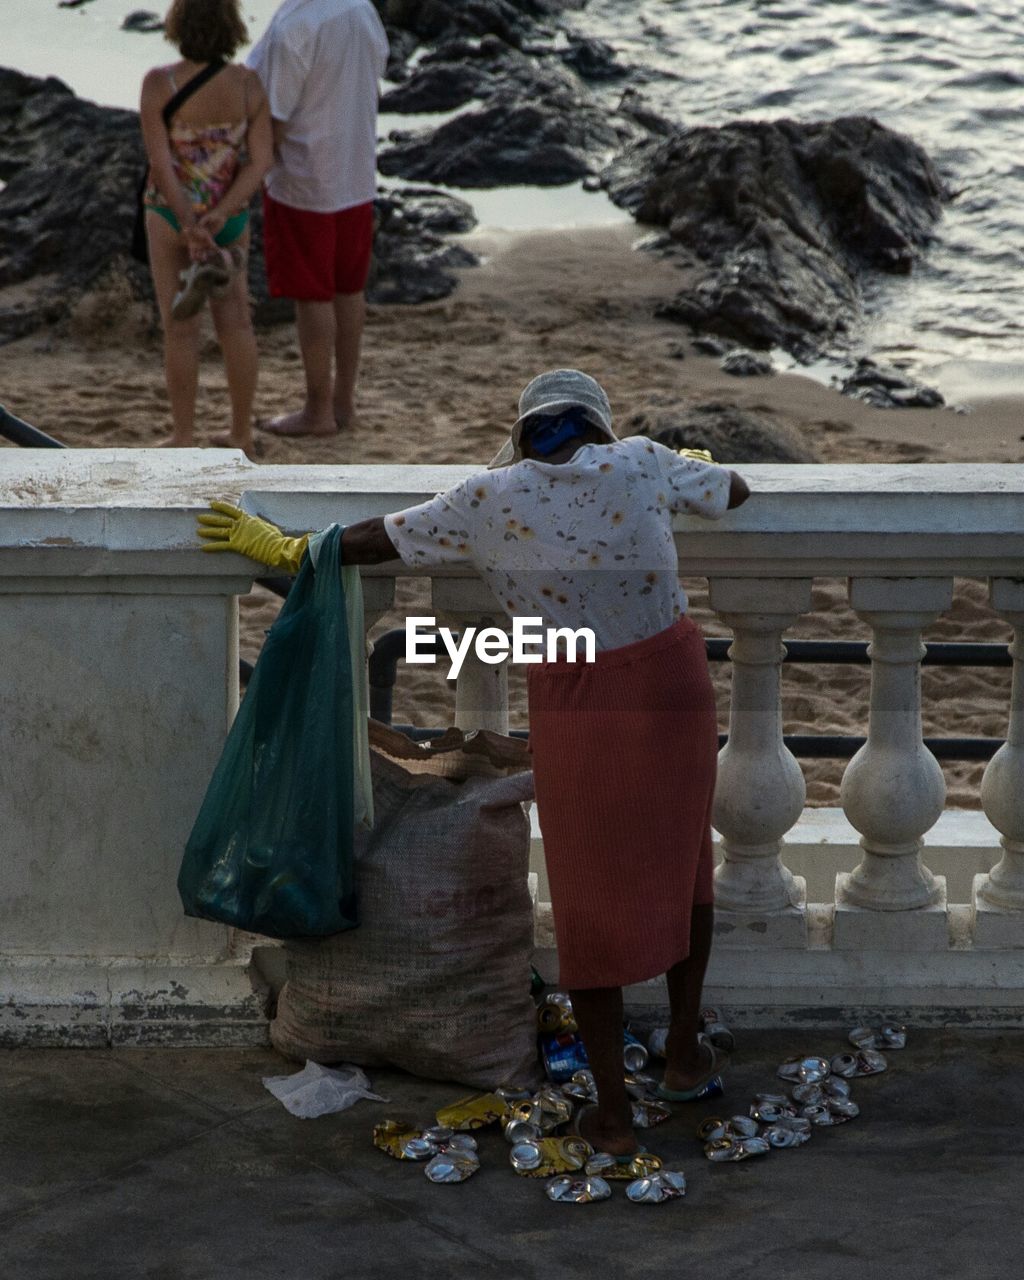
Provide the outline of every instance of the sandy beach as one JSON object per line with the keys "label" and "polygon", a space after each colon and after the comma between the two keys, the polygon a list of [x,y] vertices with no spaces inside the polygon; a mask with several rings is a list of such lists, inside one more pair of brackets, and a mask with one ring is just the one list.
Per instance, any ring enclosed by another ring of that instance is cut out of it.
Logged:
{"label": "sandy beach", "polygon": [[[632,414],[654,405],[729,404],[790,426],[811,444],[822,462],[1017,462],[1021,456],[1022,406],[1019,397],[972,399],[966,415],[947,409],[885,411],[871,408],[803,376],[738,379],[720,371],[717,360],[694,353],[684,328],[652,317],[654,302],[673,294],[675,267],[635,248],[638,228],[624,225],[598,229],[511,234],[478,232],[468,239],[483,265],[464,271],[457,293],[440,303],[370,309],[355,429],[333,438],[282,440],[264,436],[264,461],[278,463],[487,462],[505,436],[521,385],[542,368],[573,364],[600,378],[609,392],[621,433]],[[157,331],[148,308],[132,302],[124,284],[114,279],[78,304],[66,335],[38,334],[0,348],[0,403],[73,447],[153,446],[168,433],[169,422]],[[923,672],[925,734],[1000,737],[1006,732],[1009,672],[931,667]],[[788,733],[865,732],[869,675],[865,668],[792,667],[784,673],[784,712]],[[256,411],[265,416],[296,407],[303,377],[295,333],[286,326],[260,332],[261,374]],[[395,721],[439,726],[449,720],[455,693],[435,667],[401,671],[395,694]],[[1009,629],[990,612],[983,583],[958,582],[953,610],[932,628],[927,638],[1008,641]],[[794,627],[793,636],[867,638],[867,631],[845,605],[845,582],[818,581],[814,612]],[[208,332],[199,404],[200,443],[226,426],[227,398],[218,350]],[[259,589],[242,602],[242,652],[253,659],[278,608],[275,599]],[[837,804],[842,762],[804,761],[811,804]],[[976,808],[982,765],[945,765],[950,805]],[[705,583],[687,580],[692,615],[712,634],[728,633],[707,609]],[[374,630],[399,625],[420,590],[407,581],[399,587],[399,610]],[[524,683],[512,672],[512,723],[525,728]],[[728,709],[728,663],[714,671],[724,728]]]}

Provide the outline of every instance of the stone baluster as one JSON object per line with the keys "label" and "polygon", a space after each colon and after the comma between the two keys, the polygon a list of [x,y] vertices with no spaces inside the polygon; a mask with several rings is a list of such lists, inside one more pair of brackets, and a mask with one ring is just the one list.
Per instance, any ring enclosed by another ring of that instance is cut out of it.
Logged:
{"label": "stone baluster", "polygon": [[989,763],[982,778],[981,798],[986,816],[1001,834],[1002,858],[989,874],[977,877],[974,884],[975,944],[1024,946],[1024,885],[1024,677],[1021,664],[1024,660],[1024,580],[995,579],[990,582],[990,601],[998,615],[1013,626],[1015,636],[1009,650],[1014,660],[1009,727],[1006,741]]}
{"label": "stone baluster", "polygon": [[[729,652],[733,669],[728,742],[720,754],[712,823],[722,836],[723,861],[716,871],[717,932],[727,934],[744,924],[727,920],[728,913],[778,916],[771,934],[796,933],[795,943],[801,946],[807,929],[804,921],[805,881],[795,878],[782,861],[782,837],[800,817],[807,793],[801,767],[784,744],[780,691],[781,665],[786,653],[781,637],[786,628],[811,607],[811,579],[715,579],[710,584],[710,605],[735,632]],[[781,919],[787,912],[796,924]],[[758,938],[769,940],[763,929]],[[744,941],[758,940],[743,934]]]}
{"label": "stone baluster", "polygon": [[[504,734],[508,734],[508,662],[488,663],[477,657],[474,649],[469,649],[456,680],[455,726],[464,730],[485,729]],[[478,579],[434,578],[432,585],[432,598],[439,622],[462,631],[469,627],[497,627],[503,630],[508,627],[508,617],[490,591]],[[446,655],[438,659],[446,663]]]}
{"label": "stone baluster", "polygon": [[[849,595],[852,608],[871,628],[871,688],[868,740],[848,764],[842,783],[841,801],[849,822],[861,834],[862,860],[853,872],[837,876],[834,945],[916,946],[930,939],[946,944],[945,880],[932,874],[921,860],[922,836],[937,822],[945,803],[945,784],[939,763],[922,742],[920,662],[925,652],[920,631],[952,604],[952,580],[924,578],[860,578],[851,580]],[[883,923],[877,913],[908,913],[921,908],[938,910],[919,913],[916,925],[905,915]]]}

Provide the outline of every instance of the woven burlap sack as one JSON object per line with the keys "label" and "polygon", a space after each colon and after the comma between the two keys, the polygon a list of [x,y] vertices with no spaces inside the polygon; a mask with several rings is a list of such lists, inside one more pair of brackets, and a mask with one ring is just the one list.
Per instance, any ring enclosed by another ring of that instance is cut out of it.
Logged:
{"label": "woven burlap sack", "polygon": [[533,937],[532,906],[528,888],[530,825],[522,803],[534,795],[528,752],[521,742],[482,731],[468,736],[454,730],[425,750],[398,733],[374,724],[371,729],[375,827],[357,842],[355,865],[360,927],[331,938],[287,943],[287,978],[270,1032],[274,1046],[297,1060],[396,1066],[417,1075],[484,1089],[537,1078],[535,1011],[529,994]]}

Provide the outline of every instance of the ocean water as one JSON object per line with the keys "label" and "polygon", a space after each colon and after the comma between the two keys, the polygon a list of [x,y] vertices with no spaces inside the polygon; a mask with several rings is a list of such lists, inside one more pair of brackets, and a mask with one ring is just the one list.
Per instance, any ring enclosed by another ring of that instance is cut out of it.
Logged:
{"label": "ocean water", "polygon": [[[925,146],[957,195],[939,227],[939,239],[911,278],[875,278],[867,291],[871,322],[862,338],[862,349],[907,362],[944,388],[1024,392],[1024,14],[1018,0],[645,0],[590,0],[582,10],[566,12],[566,24],[611,43],[622,61],[642,70],[644,94],[653,107],[682,124],[718,124],[741,118],[823,119],[843,114],[870,114]],[[58,75],[82,95],[112,105],[135,106],[142,71],[174,55],[160,36],[120,32],[120,23],[140,0],[93,0],[74,10],[58,9],[55,0],[0,0],[4,34],[0,62],[39,75]],[[525,199],[523,191],[491,194],[465,193],[486,222],[521,227],[538,218],[546,225],[583,225],[615,219],[605,200],[572,189],[561,199],[549,191],[543,200]],[[243,7],[254,37],[262,31],[278,0],[246,0]],[[613,83],[596,90],[613,102],[621,90]]]}

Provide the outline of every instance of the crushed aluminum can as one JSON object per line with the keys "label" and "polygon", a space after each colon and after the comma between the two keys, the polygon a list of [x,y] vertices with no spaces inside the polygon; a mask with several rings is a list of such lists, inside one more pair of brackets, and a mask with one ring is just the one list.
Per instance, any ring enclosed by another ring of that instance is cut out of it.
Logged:
{"label": "crushed aluminum can", "polygon": [[762,1092],[754,1095],[754,1105],[760,1106],[764,1104],[775,1105],[785,1107],[790,1105],[789,1097],[783,1093],[774,1093]]}
{"label": "crushed aluminum can", "polygon": [[584,1167],[584,1173],[588,1175],[605,1175],[609,1170],[613,1170],[617,1165],[616,1157],[606,1152],[596,1152],[587,1161]]}
{"label": "crushed aluminum can", "polygon": [[728,1118],[728,1126],[734,1136],[742,1138],[758,1136],[758,1123],[753,1117],[738,1115]]}
{"label": "crushed aluminum can", "polygon": [[685,1195],[686,1187],[685,1177],[681,1172],[663,1171],[648,1177],[640,1178],[630,1183],[626,1190],[626,1196],[633,1203],[661,1203],[667,1200],[680,1198]]}
{"label": "crushed aluminum can", "polygon": [[480,1160],[474,1153],[457,1150],[449,1150],[433,1157],[425,1167],[425,1176],[433,1183],[440,1184],[460,1183],[465,1181],[480,1169]]}
{"label": "crushed aluminum can", "polygon": [[498,1088],[494,1090],[494,1095],[505,1104],[507,1109],[514,1104],[532,1097],[533,1089],[511,1085]]}
{"label": "crushed aluminum can", "polygon": [[614,1167],[610,1167],[601,1174],[607,1179],[618,1181],[633,1181],[640,1178],[649,1177],[661,1172],[663,1164],[662,1158],[652,1153],[646,1152],[638,1152],[629,1163],[620,1164],[617,1160]]}
{"label": "crushed aluminum can", "polygon": [[816,1126],[827,1126],[833,1124],[833,1117],[826,1102],[815,1104],[810,1104],[803,1107],[799,1116]]}
{"label": "crushed aluminum can", "polygon": [[734,1162],[770,1153],[771,1147],[767,1139],[758,1136],[746,1138],[727,1137],[710,1142],[705,1146],[705,1154],[710,1162]]}
{"label": "crushed aluminum can", "polygon": [[[563,1095],[573,1103],[588,1103],[596,1101],[596,1091],[589,1088],[574,1077],[560,1086]],[[579,1076],[583,1073],[575,1073]]]}
{"label": "crushed aluminum can", "polygon": [[664,1104],[656,1101],[647,1101],[632,1101],[632,1123],[634,1128],[641,1129],[648,1129],[665,1122],[671,1118],[672,1113],[670,1108]]}
{"label": "crushed aluminum can", "polygon": [[376,1147],[395,1159],[404,1160],[419,1158],[403,1154],[403,1148],[410,1140],[422,1138],[422,1130],[411,1122],[391,1119],[377,1124],[373,1130],[373,1142]]}
{"label": "crushed aluminum can", "polygon": [[504,1135],[507,1142],[511,1145],[523,1142],[539,1141],[543,1135],[540,1125],[525,1120],[513,1120],[505,1126]]}
{"label": "crushed aluminum can", "polygon": [[[793,1101],[801,1106],[821,1104],[825,1098],[824,1084],[815,1084],[796,1084],[791,1091]],[[832,1080],[837,1077],[828,1077]]]}
{"label": "crushed aluminum can", "polygon": [[576,1033],[562,1032],[554,1034],[541,1036],[540,1041],[541,1053],[546,1073],[553,1082],[561,1084],[571,1079],[575,1073],[590,1066],[586,1050],[580,1037]]}
{"label": "crushed aluminum can", "polygon": [[832,1069],[834,1075],[847,1079],[879,1074],[887,1069],[887,1062],[883,1054],[874,1050],[866,1049],[853,1054],[838,1054],[832,1060]]}
{"label": "crushed aluminum can", "polygon": [[860,1113],[859,1105],[849,1099],[829,1099],[828,1107],[834,1123],[841,1123],[856,1118]]}
{"label": "crushed aluminum can", "polygon": [[539,1168],[543,1161],[543,1157],[540,1147],[539,1140],[535,1141],[516,1143],[510,1150],[510,1162],[514,1170],[518,1173],[524,1173],[531,1172]]}
{"label": "crushed aluminum can", "polygon": [[821,1085],[822,1092],[826,1098],[847,1098],[851,1096],[852,1088],[848,1080],[836,1075],[830,1075]]}
{"label": "crushed aluminum can", "polygon": [[888,1050],[901,1050],[906,1047],[907,1033],[906,1027],[901,1024],[887,1021],[883,1022],[879,1030],[879,1047]]}
{"label": "crushed aluminum can", "polygon": [[445,1146],[444,1150],[449,1152],[454,1151],[468,1153],[476,1153],[478,1149],[478,1145],[475,1139],[469,1133],[456,1133],[448,1142]]}
{"label": "crushed aluminum can", "polygon": [[780,1078],[802,1084],[816,1084],[828,1077],[830,1072],[829,1061],[825,1058],[817,1056],[808,1056],[788,1060],[779,1066],[777,1073]]}
{"label": "crushed aluminum can", "polygon": [[545,995],[537,1009],[537,1023],[539,1032],[546,1034],[565,1032],[575,1032],[577,1028],[570,998],[566,992],[553,992]]}
{"label": "crushed aluminum can", "polygon": [[623,1062],[626,1072],[635,1073],[641,1071],[647,1066],[649,1059],[648,1050],[627,1028],[624,1032]]}
{"label": "crushed aluminum can", "polygon": [[749,1115],[755,1121],[761,1124],[773,1125],[781,1119],[795,1114],[795,1110],[786,1099],[780,1104],[775,1102],[756,1102],[750,1107]]}
{"label": "crushed aluminum can", "polygon": [[907,1031],[904,1025],[887,1020],[877,1029],[866,1026],[855,1027],[849,1034],[849,1042],[859,1050],[877,1050],[881,1049],[896,1050],[905,1048]]}
{"label": "crushed aluminum can", "polygon": [[878,1031],[868,1026],[858,1026],[851,1030],[848,1036],[849,1042],[858,1049],[876,1049],[878,1045]]}
{"label": "crushed aluminum can", "polygon": [[[574,1173],[583,1169],[588,1159],[594,1154],[593,1149],[585,1139],[574,1137],[544,1138],[535,1143],[521,1144],[510,1151],[510,1160],[517,1173],[531,1177],[548,1177],[563,1173]],[[539,1154],[539,1161],[534,1165],[533,1149]]]}
{"label": "crushed aluminum can", "polygon": [[667,1055],[667,1040],[669,1028],[656,1028],[649,1034],[647,1045],[650,1054],[654,1057],[665,1059]]}
{"label": "crushed aluminum can", "polygon": [[882,1053],[870,1050],[863,1050],[857,1054],[857,1069],[856,1076],[861,1077],[879,1074],[887,1070],[887,1061]]}
{"label": "crushed aluminum can", "polygon": [[439,1153],[439,1148],[424,1137],[420,1136],[411,1138],[402,1145],[402,1158],[414,1161],[421,1161],[428,1160]]}
{"label": "crushed aluminum can", "polygon": [[803,1133],[779,1124],[774,1124],[766,1127],[761,1135],[773,1149],[795,1148],[807,1142],[810,1136],[809,1132]]}
{"label": "crushed aluminum can", "polygon": [[654,1078],[642,1073],[634,1073],[624,1076],[624,1082],[627,1093],[633,1098],[639,1101],[650,1100],[657,1100],[657,1082]]}
{"label": "crushed aluminum can", "polygon": [[809,1138],[812,1131],[812,1124],[810,1120],[804,1117],[794,1115],[785,1117],[781,1119],[772,1127],[779,1128],[784,1128],[803,1136]]}
{"label": "crushed aluminum can", "polygon": [[565,1096],[561,1089],[546,1088],[539,1091],[534,1100],[539,1109],[539,1118],[537,1122],[545,1133],[550,1133],[561,1126],[571,1121],[573,1114],[573,1102]]}
{"label": "crushed aluminum can", "polygon": [[423,1138],[439,1147],[448,1143],[454,1135],[454,1131],[449,1126],[443,1125],[436,1125],[423,1130]]}
{"label": "crushed aluminum can", "polygon": [[701,1033],[716,1047],[728,1053],[733,1053],[735,1046],[735,1038],[732,1032],[723,1020],[720,1012],[717,1008],[709,1007],[701,1011],[700,1016]]}
{"label": "crushed aluminum can", "polygon": [[696,1135],[699,1140],[706,1143],[728,1136],[728,1124],[723,1118],[711,1116],[702,1120],[698,1126]]}
{"label": "crushed aluminum can", "polygon": [[500,1121],[506,1113],[506,1102],[494,1093],[468,1096],[439,1110],[436,1114],[437,1125],[447,1127],[455,1131],[470,1131],[487,1127]]}
{"label": "crushed aluminum can", "polygon": [[605,1180],[598,1176],[573,1177],[564,1175],[552,1179],[545,1190],[550,1200],[562,1203],[585,1203],[601,1201],[611,1197],[611,1188]]}

